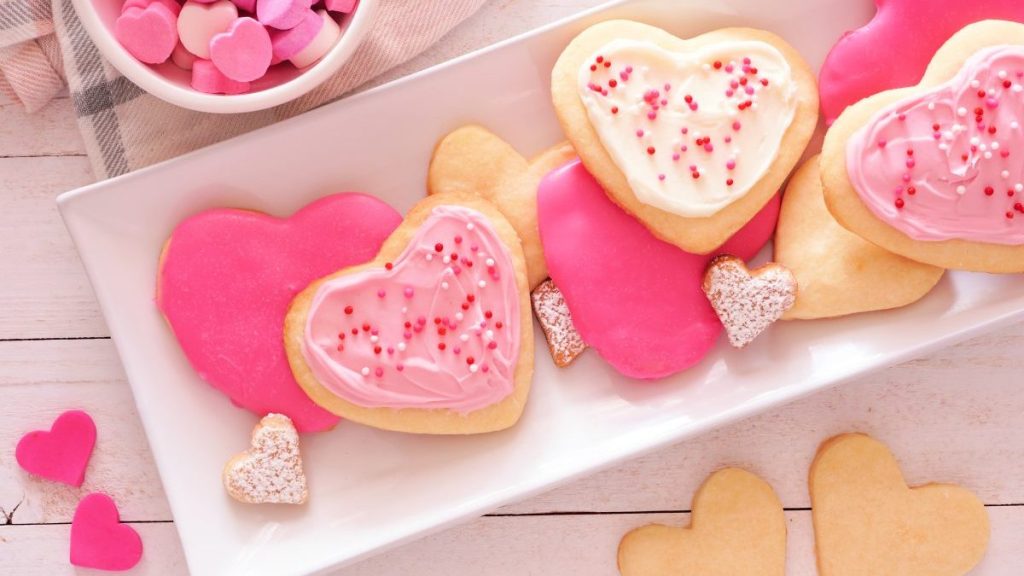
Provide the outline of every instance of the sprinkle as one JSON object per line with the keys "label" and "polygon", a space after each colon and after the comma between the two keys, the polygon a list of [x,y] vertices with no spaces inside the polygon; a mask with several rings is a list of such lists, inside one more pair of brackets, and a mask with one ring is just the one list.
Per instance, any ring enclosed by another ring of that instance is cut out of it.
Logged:
{"label": "sprinkle", "polygon": [[405,287],[403,291],[405,297],[408,298],[412,298],[414,294],[413,288],[409,287]]}
{"label": "sprinkle", "polygon": [[369,367],[364,366],[361,370],[361,374],[364,376],[368,376],[370,372],[370,371]]}
{"label": "sprinkle", "polygon": [[481,279],[478,283],[478,286],[481,288],[485,288],[486,286],[486,281]]}
{"label": "sprinkle", "polygon": [[403,342],[399,342],[396,346],[398,351],[403,353],[406,349],[406,344]]}
{"label": "sprinkle", "polygon": [[350,315],[352,314],[354,310],[352,306],[351,305],[344,307],[344,312],[346,315]]}
{"label": "sprinkle", "polygon": [[956,193],[961,196],[965,194],[966,192],[966,187],[962,185],[958,185],[956,189]]}

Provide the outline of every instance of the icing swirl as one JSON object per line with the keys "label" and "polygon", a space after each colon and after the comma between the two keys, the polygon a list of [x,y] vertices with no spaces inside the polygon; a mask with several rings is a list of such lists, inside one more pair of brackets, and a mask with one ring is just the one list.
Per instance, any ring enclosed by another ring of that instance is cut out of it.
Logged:
{"label": "icing swirl", "polygon": [[578,94],[603,145],[641,202],[683,217],[709,217],[745,195],[764,176],[776,158],[781,142],[795,115],[797,106],[797,87],[787,60],[773,45],[759,41],[730,41],[713,43],[685,53],[671,52],[651,42],[619,39],[605,45],[583,63],[578,76]]}
{"label": "icing swirl", "polygon": [[436,206],[394,263],[339,276],[322,283],[313,298],[304,334],[303,354],[317,379],[327,389],[351,403],[366,407],[413,408],[446,408],[466,413],[497,403],[513,392],[520,344],[520,303],[512,258],[487,219],[480,213],[458,205]]}
{"label": "icing swirl", "polygon": [[850,137],[846,150],[847,173],[858,195],[875,216],[916,241],[936,241],[955,239],[1006,245],[1024,245],[1024,131],[1024,46],[1004,45],[982,49],[973,55],[953,78],[925,93],[902,99],[876,113],[869,122]]}

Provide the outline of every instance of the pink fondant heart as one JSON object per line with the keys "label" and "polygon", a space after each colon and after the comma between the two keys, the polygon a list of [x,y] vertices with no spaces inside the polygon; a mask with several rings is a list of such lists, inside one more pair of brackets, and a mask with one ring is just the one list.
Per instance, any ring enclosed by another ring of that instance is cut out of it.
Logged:
{"label": "pink fondant heart", "polygon": [[226,77],[239,82],[250,82],[263,76],[270,65],[272,54],[272,46],[269,34],[264,26],[252,18],[244,17],[236,20],[225,32],[215,35],[210,42],[210,56],[213,63]]}
{"label": "pink fondant heart", "polygon": [[772,235],[780,208],[777,195],[752,220],[717,251],[707,255],[692,255],[654,237],[648,229],[610,200],[600,186],[577,160],[548,174],[538,189],[538,215],[542,242],[552,281],[561,289],[575,324],[584,341],[624,375],[639,378],[661,378],[688,368],[704,357],[714,344],[723,328],[701,289],[702,279],[707,264],[716,254],[727,253],[746,259],[753,257]]}
{"label": "pink fondant heart", "polygon": [[293,297],[315,279],[339,269],[369,260],[402,219],[398,213],[386,204],[370,196],[350,193],[329,196],[308,205],[291,217],[284,220],[253,212],[225,209],[206,211],[183,221],[174,231],[164,252],[156,302],[167,319],[187,357],[200,376],[231,398],[234,403],[259,415],[275,412],[289,416],[301,432],[324,430],[334,425],[338,418],[313,404],[294,380],[285,355],[282,333],[284,318]]}
{"label": "pink fondant heart", "polygon": [[33,431],[23,436],[17,445],[15,455],[17,461],[22,468],[30,473],[46,479],[74,486],[81,486],[96,439],[96,427],[90,416],[84,412],[75,410],[63,413],[54,422],[49,431]]}
{"label": "pink fondant heart", "polygon": [[140,61],[149,64],[158,64],[167,61],[178,42],[177,16],[161,2],[153,2],[144,8],[132,7],[125,10],[117,19],[115,23],[114,35],[130,54]]}
{"label": "pink fondant heart", "polygon": [[139,535],[132,527],[120,523],[119,513],[115,503],[110,497],[102,493],[91,493],[81,500],[75,512],[71,525],[70,562],[76,566],[111,571],[122,571],[132,569],[141,559],[143,547]]}
{"label": "pink fondant heart", "polygon": [[[875,0],[877,12],[873,19],[863,27],[845,34],[830,51],[820,71],[819,86],[821,106],[827,123],[831,124],[845,108],[868,96],[888,89],[915,85],[919,82],[933,55],[944,42],[966,25],[986,19],[1000,19],[1024,22],[1024,3],[1020,0],[885,0]],[[893,46],[900,47],[894,56]]]}

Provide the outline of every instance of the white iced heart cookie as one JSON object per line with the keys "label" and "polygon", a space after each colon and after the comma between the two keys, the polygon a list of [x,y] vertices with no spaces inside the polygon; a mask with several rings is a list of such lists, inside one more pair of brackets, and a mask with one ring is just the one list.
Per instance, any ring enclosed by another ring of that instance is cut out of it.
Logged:
{"label": "white iced heart cookie", "polygon": [[742,260],[731,256],[721,256],[713,259],[705,274],[703,288],[713,308],[724,326],[730,342],[734,347],[741,348],[747,345],[770,325],[781,317],[783,313],[795,304],[797,289],[797,281],[789,270],[775,263],[769,263],[750,272]]}
{"label": "white iced heart cookie", "polygon": [[226,490],[234,499],[247,503],[268,503],[301,504],[307,500],[308,491],[299,448],[299,437],[290,419],[286,416],[278,414],[267,414],[255,428],[252,434],[250,449],[235,456],[224,466],[223,479]]}

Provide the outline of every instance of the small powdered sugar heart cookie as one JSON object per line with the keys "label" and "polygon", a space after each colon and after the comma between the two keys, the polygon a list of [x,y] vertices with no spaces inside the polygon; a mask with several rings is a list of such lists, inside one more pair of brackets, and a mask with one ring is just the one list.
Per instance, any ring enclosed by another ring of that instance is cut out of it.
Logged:
{"label": "small powdered sugar heart cookie", "polygon": [[553,360],[557,366],[563,367],[568,365],[588,347],[573,324],[571,313],[560,290],[552,281],[546,280],[534,289],[531,295],[534,312],[544,332]]}
{"label": "small powdered sugar heart cookie", "polygon": [[768,263],[752,271],[747,268],[743,261],[735,257],[726,255],[715,258],[709,265],[704,278],[703,289],[724,327],[730,342],[734,347],[742,348],[751,342],[795,303],[797,288],[796,279],[789,270],[775,263]]}
{"label": "small powdered sugar heart cookie", "polygon": [[294,299],[285,322],[285,344],[293,374],[315,403],[347,419],[382,429],[429,434],[468,434],[499,430],[515,425],[526,403],[533,369],[533,335],[525,262],[519,239],[509,222],[489,203],[474,196],[447,194],[429,196],[414,207],[371,263],[346,269],[315,281]]}
{"label": "small powdered sugar heart cookie", "polygon": [[234,456],[225,466],[222,475],[225,488],[232,497],[240,502],[257,503],[303,504],[307,500],[308,492],[299,446],[299,436],[290,419],[281,414],[267,414],[253,430],[250,449]]}
{"label": "small powdered sugar heart cookie", "polygon": [[847,108],[826,134],[820,161],[827,206],[841,225],[878,246],[911,259],[939,267],[998,273],[1024,272],[1024,50],[1024,25],[1001,21],[986,21],[968,26],[953,36],[935,55],[918,86],[881,92]]}
{"label": "small powdered sugar heart cookie", "polygon": [[690,253],[707,254],[724,243],[768,203],[802,154],[815,128],[818,110],[817,90],[813,73],[794,48],[775,35],[760,30],[736,28],[718,30],[684,40],[656,27],[621,20],[598,23],[577,36],[562,53],[552,72],[553,103],[564,131],[588,170],[616,203],[647,226],[655,236]]}

